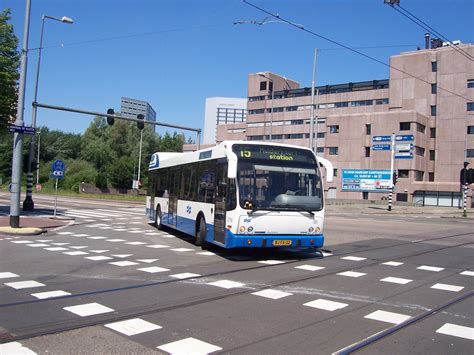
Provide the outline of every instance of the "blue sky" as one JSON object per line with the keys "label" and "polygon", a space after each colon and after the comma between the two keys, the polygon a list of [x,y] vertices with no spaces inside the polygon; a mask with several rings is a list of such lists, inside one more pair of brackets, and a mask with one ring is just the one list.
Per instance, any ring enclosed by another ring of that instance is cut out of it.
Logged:
{"label": "blue sky", "polygon": [[[41,66],[38,102],[104,112],[110,107],[119,110],[121,97],[125,96],[149,101],[156,111],[158,121],[193,127],[203,128],[205,98],[214,96],[247,97],[247,74],[262,71],[272,71],[298,82],[303,86],[310,86],[311,81],[314,49],[318,47],[317,84],[322,85],[388,78],[388,68],[346,50],[337,49],[335,45],[283,23],[269,23],[265,25],[233,25],[235,21],[264,20],[265,14],[239,0],[32,0],[29,48],[38,48],[42,15],[71,17],[75,22],[72,26],[53,21],[46,21]],[[256,5],[301,25],[307,29],[359,50],[388,64],[390,55],[423,47],[425,31],[379,0],[248,0]],[[450,39],[474,43],[474,0],[401,0],[402,6]],[[81,134],[88,126],[93,117],[41,109],[38,114],[37,125]],[[2,8],[11,8],[12,22],[21,48],[26,0],[1,0]],[[25,114],[25,124],[30,125],[37,57],[37,51],[29,51]],[[165,128],[157,128],[157,133],[163,133]],[[185,135],[195,137],[190,131]]]}

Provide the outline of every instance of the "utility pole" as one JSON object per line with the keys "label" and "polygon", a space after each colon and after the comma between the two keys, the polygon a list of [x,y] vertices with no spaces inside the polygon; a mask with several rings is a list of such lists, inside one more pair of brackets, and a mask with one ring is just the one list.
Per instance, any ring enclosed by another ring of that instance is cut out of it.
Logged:
{"label": "utility pole", "polygon": [[[314,146],[314,132],[315,106],[315,78],[316,74],[317,52],[317,48],[315,48],[314,51],[313,72],[312,78],[311,97],[311,112],[310,129],[309,148],[315,152],[316,154],[316,150]],[[317,130],[317,120],[316,122],[316,132]],[[316,146],[317,148],[317,144],[316,142]],[[317,136],[316,139],[317,141]]]}
{"label": "utility pole", "polygon": [[[22,164],[23,137],[23,133],[15,132],[13,142],[12,174],[10,190],[11,194],[10,207],[10,227],[15,228],[20,228],[20,204]],[[24,126],[24,109],[25,91],[27,71],[27,62],[29,30],[31,6],[31,0],[26,0],[25,20],[22,50],[21,54],[20,75],[17,109],[17,114],[15,124],[17,126]]]}

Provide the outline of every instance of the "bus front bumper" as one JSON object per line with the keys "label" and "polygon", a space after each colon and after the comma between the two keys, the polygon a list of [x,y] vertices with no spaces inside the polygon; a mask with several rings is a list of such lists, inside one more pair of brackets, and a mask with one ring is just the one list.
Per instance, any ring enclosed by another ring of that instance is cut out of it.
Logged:
{"label": "bus front bumper", "polygon": [[296,248],[322,247],[324,243],[324,234],[310,235],[265,235],[243,234],[234,234],[228,230],[226,230],[226,237],[225,248],[273,248],[277,247]]}

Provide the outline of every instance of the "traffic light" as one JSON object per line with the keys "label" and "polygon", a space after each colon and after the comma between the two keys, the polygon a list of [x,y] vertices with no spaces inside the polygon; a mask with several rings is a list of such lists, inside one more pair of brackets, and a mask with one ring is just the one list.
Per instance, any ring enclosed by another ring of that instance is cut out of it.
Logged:
{"label": "traffic light", "polygon": [[398,175],[394,170],[392,177],[392,182],[395,187],[396,184],[398,179]]}
{"label": "traffic light", "polygon": [[[111,117],[107,116],[107,121],[108,125],[112,126],[114,124],[114,120],[115,121],[113,117]],[[114,109],[109,108],[107,111],[108,116],[109,115],[113,115],[115,114]]]}
{"label": "traffic light", "polygon": [[39,163],[35,161],[34,161],[32,162],[31,163],[31,172],[35,171],[39,169]]}
{"label": "traffic light", "polygon": [[137,126],[139,130],[143,130],[144,126],[144,115],[142,114],[138,114],[137,117],[137,119],[142,120],[137,122]]}

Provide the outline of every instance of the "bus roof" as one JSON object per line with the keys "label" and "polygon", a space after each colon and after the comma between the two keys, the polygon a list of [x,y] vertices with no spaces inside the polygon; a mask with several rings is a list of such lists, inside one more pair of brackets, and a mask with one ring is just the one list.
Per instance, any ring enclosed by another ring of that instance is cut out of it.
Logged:
{"label": "bus roof", "polygon": [[149,170],[153,170],[164,167],[168,167],[201,161],[226,157],[232,154],[233,156],[232,147],[235,144],[255,145],[266,146],[270,146],[285,147],[311,151],[311,149],[304,147],[278,143],[257,141],[224,141],[215,146],[191,152],[182,153],[158,152],[154,153],[150,159]]}

